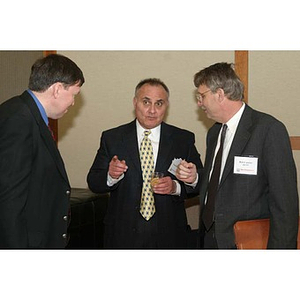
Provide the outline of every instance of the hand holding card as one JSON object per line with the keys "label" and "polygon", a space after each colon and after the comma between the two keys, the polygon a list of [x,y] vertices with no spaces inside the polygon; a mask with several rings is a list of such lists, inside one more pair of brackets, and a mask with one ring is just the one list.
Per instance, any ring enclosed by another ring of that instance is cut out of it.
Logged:
{"label": "hand holding card", "polygon": [[181,158],[174,158],[168,170],[168,172],[169,172],[175,176],[176,176],[176,172],[177,168],[178,167],[182,160]]}
{"label": "hand holding card", "polygon": [[182,181],[188,184],[194,184],[197,178],[197,171],[196,166],[192,163],[181,159],[180,163],[178,164],[176,168],[175,175],[176,176],[178,180]]}

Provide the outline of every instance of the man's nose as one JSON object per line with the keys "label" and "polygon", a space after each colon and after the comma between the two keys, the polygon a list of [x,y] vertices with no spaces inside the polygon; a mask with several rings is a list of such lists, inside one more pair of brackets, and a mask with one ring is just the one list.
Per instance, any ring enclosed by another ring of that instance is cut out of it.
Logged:
{"label": "man's nose", "polygon": [[150,107],[150,111],[151,113],[155,113],[156,111],[155,103],[154,105],[153,103]]}

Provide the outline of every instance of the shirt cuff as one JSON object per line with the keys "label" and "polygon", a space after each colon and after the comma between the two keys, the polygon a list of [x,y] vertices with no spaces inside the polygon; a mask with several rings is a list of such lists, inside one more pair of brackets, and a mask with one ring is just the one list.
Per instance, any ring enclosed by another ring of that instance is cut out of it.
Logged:
{"label": "shirt cuff", "polygon": [[117,183],[122,179],[124,178],[124,173],[117,179],[112,178],[109,174],[108,172],[107,177],[107,184],[110,188],[111,187]]}
{"label": "shirt cuff", "polygon": [[[180,195],[181,193],[181,187],[180,183],[176,180],[172,180],[176,183],[176,191],[170,195]],[[197,172],[196,177],[196,178],[194,182],[190,184],[188,183],[184,183],[187,185],[193,188],[195,188],[198,182],[198,181],[199,176]]]}
{"label": "shirt cuff", "polygon": [[175,182],[176,186],[176,190],[173,194],[172,192],[171,195],[175,195],[179,196],[181,193],[181,187],[178,181],[176,180],[172,180]]}
{"label": "shirt cuff", "polygon": [[199,176],[197,172],[196,177],[196,178],[194,182],[192,183],[184,183],[187,185],[193,187],[191,188],[195,188],[198,182],[198,181]]}

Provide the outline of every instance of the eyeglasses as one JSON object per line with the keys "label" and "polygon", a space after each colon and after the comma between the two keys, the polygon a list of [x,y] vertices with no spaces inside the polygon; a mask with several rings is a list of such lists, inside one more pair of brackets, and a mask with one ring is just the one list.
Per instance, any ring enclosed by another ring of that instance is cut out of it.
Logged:
{"label": "eyeglasses", "polygon": [[210,91],[211,91],[209,88],[208,90],[202,93],[197,93],[196,95],[196,99],[200,102],[202,102],[204,98],[204,94],[205,94]]}

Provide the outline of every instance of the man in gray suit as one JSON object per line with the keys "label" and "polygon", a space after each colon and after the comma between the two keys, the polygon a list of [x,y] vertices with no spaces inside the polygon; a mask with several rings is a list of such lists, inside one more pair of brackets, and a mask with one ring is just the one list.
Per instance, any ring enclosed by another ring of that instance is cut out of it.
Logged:
{"label": "man in gray suit", "polygon": [[[299,208],[296,169],[293,157],[288,133],[284,125],[272,116],[254,110],[242,101],[244,88],[242,83],[234,71],[231,64],[225,63],[217,63],[198,72],[194,77],[194,83],[198,91],[197,98],[199,107],[204,110],[208,118],[212,119],[217,122],[209,129],[207,136],[207,146],[204,172],[200,185],[200,222],[199,227],[200,247],[211,249],[226,249],[235,248],[235,241],[233,227],[236,221],[266,218],[270,218],[270,230],[268,242],[268,248],[284,249],[297,247],[297,239]],[[222,157],[216,153],[221,146]],[[220,161],[219,170],[216,170],[217,161]],[[217,178],[214,186],[213,177]],[[221,139],[221,130],[224,134]]]}

